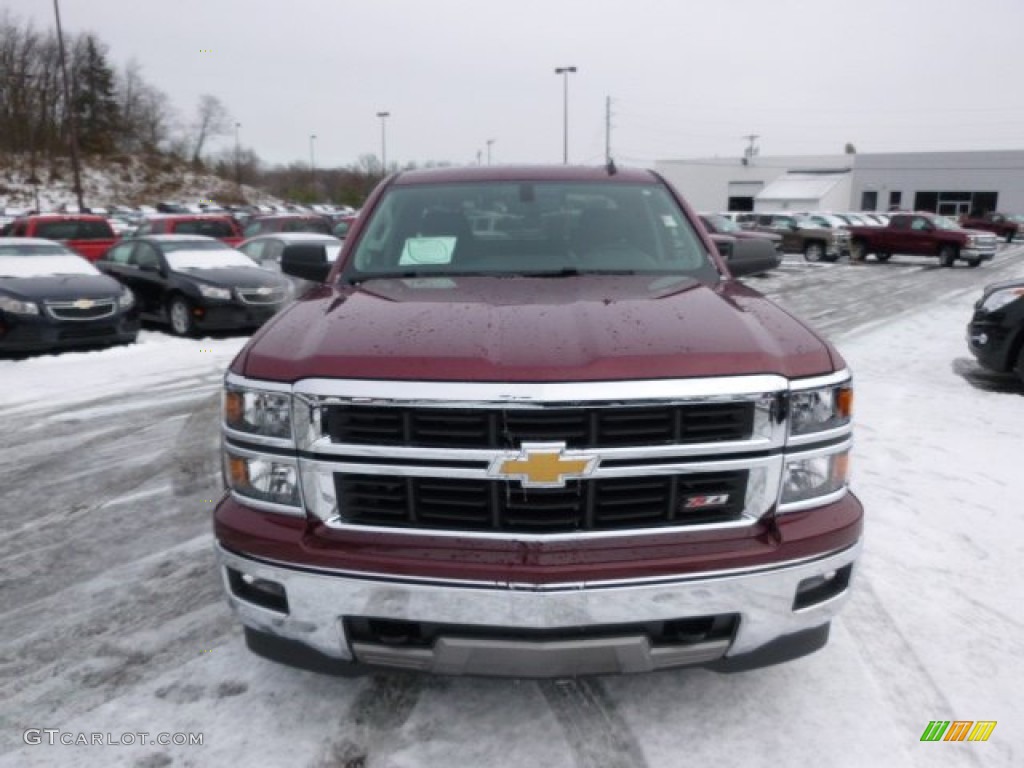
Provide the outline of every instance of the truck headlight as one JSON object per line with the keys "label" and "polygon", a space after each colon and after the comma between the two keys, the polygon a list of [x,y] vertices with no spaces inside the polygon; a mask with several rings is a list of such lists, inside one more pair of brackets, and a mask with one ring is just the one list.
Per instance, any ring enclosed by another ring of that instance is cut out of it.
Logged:
{"label": "truck headlight", "polygon": [[295,514],[303,515],[297,467],[294,461],[281,457],[250,453],[227,447],[224,453],[225,466],[224,471],[225,477],[231,490],[244,497],[269,504],[294,508]]}
{"label": "truck headlight", "polygon": [[853,403],[853,391],[851,381],[847,380],[838,384],[811,389],[792,391],[790,397],[791,424],[790,431],[791,435],[805,435],[846,426],[850,423]]}
{"label": "truck headlight", "polygon": [[995,312],[1010,303],[1024,296],[1024,286],[1009,288],[995,291],[987,296],[978,308],[986,312]]}
{"label": "truck headlight", "polygon": [[33,302],[22,301],[5,296],[0,296],[0,309],[13,314],[32,315],[40,315],[39,305]]}
{"label": "truck headlight", "polygon": [[129,288],[125,287],[123,292],[118,298],[118,308],[123,311],[130,309],[135,303],[134,295]]}
{"label": "truck headlight", "polygon": [[[844,490],[848,482],[849,472],[849,448],[845,448],[839,452],[787,460],[783,475],[780,506],[814,500],[813,504],[817,504],[820,497],[829,496]],[[780,512],[791,511],[780,507]]]}
{"label": "truck headlight", "polygon": [[223,416],[225,424],[229,429],[248,434],[291,441],[292,437],[291,418],[291,396],[285,393],[242,388],[229,386],[224,390],[223,403]]}

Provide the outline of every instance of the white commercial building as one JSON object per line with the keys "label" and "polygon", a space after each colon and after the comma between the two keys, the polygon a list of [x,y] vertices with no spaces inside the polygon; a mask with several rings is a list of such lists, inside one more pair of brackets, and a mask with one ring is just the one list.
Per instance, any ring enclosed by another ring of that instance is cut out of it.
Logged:
{"label": "white commercial building", "polygon": [[989,151],[852,154],[820,156],[770,156],[659,161],[655,166],[684,196],[694,208],[703,211],[749,210],[766,211],[835,210],[839,211],[904,209],[933,211],[954,216],[976,210],[1024,213],[1024,150]]}

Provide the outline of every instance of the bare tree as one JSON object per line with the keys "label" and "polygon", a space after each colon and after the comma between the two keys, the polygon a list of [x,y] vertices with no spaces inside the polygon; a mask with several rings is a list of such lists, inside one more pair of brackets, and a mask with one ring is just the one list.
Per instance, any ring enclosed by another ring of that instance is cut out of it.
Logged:
{"label": "bare tree", "polygon": [[205,94],[200,97],[195,120],[192,127],[192,161],[195,166],[201,165],[202,150],[209,139],[228,134],[232,130],[233,121],[229,112],[218,98],[209,94]]}

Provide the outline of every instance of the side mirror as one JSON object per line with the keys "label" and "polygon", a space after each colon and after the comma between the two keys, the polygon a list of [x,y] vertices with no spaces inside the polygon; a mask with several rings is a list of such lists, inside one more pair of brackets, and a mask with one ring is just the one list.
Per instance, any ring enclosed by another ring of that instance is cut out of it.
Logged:
{"label": "side mirror", "polygon": [[735,278],[744,276],[760,274],[777,268],[781,260],[778,252],[771,241],[763,240],[737,240],[734,244],[726,259],[730,273]]}
{"label": "side mirror", "polygon": [[299,278],[323,284],[332,266],[328,261],[325,246],[316,244],[304,243],[298,243],[284,247],[281,258],[281,272]]}

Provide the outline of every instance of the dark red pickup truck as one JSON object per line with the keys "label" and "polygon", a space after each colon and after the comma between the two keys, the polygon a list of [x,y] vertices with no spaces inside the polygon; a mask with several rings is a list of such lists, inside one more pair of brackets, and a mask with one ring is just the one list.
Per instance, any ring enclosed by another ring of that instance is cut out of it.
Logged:
{"label": "dark red pickup truck", "polygon": [[119,240],[105,217],[97,215],[83,214],[39,214],[19,218],[4,228],[11,237],[31,237],[57,241],[91,261],[96,261]]}
{"label": "dark red pickup truck", "polygon": [[891,214],[889,224],[885,227],[853,226],[849,227],[851,242],[851,261],[861,261],[873,253],[878,261],[886,261],[894,254],[936,256],[943,267],[952,267],[957,260],[961,260],[971,267],[977,267],[985,260],[992,260],[997,250],[999,240],[991,233],[965,229],[949,218],[925,212]]}
{"label": "dark red pickup truck", "polygon": [[846,602],[861,546],[863,507],[847,486],[852,400],[851,374],[837,350],[801,322],[735,278],[764,266],[731,266],[720,257],[692,211],[662,177],[650,171],[604,168],[494,166],[402,172],[382,182],[353,226],[334,265],[320,244],[292,244],[281,256],[284,273],[322,283],[262,327],[229,366],[223,398],[223,466],[228,489],[213,517],[222,583],[254,652],[296,665],[338,672],[367,665],[445,674],[544,677],[648,671],[694,664],[728,672],[792,659],[825,645],[831,620]]}
{"label": "dark red pickup truck", "polygon": [[1006,214],[993,212],[965,216],[960,219],[960,225],[966,228],[991,232],[1004,239],[1008,243],[1012,242],[1014,238],[1018,233],[1020,228],[1019,222]]}

